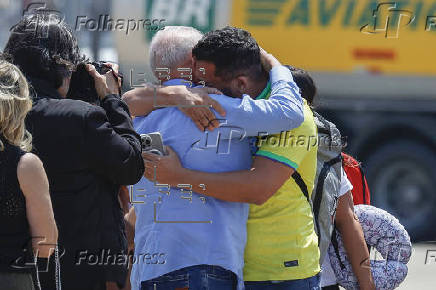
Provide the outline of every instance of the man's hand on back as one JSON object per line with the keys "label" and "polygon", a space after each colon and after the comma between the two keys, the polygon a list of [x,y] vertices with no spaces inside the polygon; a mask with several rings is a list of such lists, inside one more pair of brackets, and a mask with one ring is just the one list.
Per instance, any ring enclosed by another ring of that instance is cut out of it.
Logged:
{"label": "man's hand on back", "polygon": [[205,87],[203,88],[188,88],[191,94],[185,96],[188,103],[188,107],[183,106],[179,107],[180,110],[193,120],[197,127],[202,131],[206,129],[212,130],[219,127],[219,123],[214,114],[211,110],[211,108],[215,109],[221,116],[225,116],[225,111],[218,102],[211,98],[208,94],[222,94],[220,91],[214,88]]}
{"label": "man's hand on back", "polygon": [[224,110],[220,104],[209,96],[209,94],[222,94],[220,91],[214,88],[207,87],[197,88],[188,88],[182,85],[177,86],[170,86],[162,88],[160,92],[165,92],[166,98],[168,101],[166,105],[176,106],[190,118],[191,118],[197,127],[202,131],[206,129],[212,130],[218,127],[219,123],[216,119],[215,115],[211,110],[212,108],[222,116],[226,114]]}
{"label": "man's hand on back", "polygon": [[281,66],[281,63],[271,54],[270,54],[267,52],[262,48],[260,48],[261,56],[261,61],[262,65],[267,72],[268,72],[275,66]]}

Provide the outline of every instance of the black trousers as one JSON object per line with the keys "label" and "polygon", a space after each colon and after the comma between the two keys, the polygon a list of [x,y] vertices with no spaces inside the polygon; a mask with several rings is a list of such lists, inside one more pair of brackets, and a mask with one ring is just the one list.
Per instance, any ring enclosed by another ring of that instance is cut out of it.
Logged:
{"label": "black trousers", "polygon": [[[62,290],[105,290],[106,288],[103,268],[99,266],[95,265],[94,266],[85,264],[77,265],[75,263],[75,259],[69,255],[64,255],[60,260],[60,279],[62,287]],[[39,277],[42,289],[43,290],[56,290],[55,267],[54,255],[50,256],[49,261],[45,260],[43,264],[39,265]]]}
{"label": "black trousers", "polygon": [[18,273],[0,272],[0,288],[1,286],[3,290],[6,285],[8,290],[32,290],[36,289],[34,287],[31,273]]}

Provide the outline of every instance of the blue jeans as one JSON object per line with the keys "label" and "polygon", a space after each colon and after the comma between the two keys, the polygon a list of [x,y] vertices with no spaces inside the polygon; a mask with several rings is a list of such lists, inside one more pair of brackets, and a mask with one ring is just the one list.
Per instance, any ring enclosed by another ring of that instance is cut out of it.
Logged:
{"label": "blue jeans", "polygon": [[175,290],[173,289],[184,290],[232,290],[236,289],[237,281],[236,275],[232,272],[218,266],[204,265],[198,265],[185,268],[171,272],[157,278],[141,282],[141,290]]}
{"label": "blue jeans", "polygon": [[320,279],[319,274],[315,275],[315,276],[304,279],[293,280],[279,281],[251,281],[245,282],[245,290],[266,290],[270,289],[277,290],[320,290]]}

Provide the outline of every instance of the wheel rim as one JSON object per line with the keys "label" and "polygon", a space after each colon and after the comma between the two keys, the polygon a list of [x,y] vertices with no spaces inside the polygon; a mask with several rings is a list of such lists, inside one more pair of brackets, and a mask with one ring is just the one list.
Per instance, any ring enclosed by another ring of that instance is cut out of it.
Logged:
{"label": "wheel rim", "polygon": [[378,170],[378,176],[375,176],[372,186],[374,203],[376,206],[384,209],[396,216],[407,229],[416,229],[423,226],[431,214],[436,198],[432,193],[434,186],[434,182],[431,178],[428,170],[423,166],[414,160],[403,160],[399,161],[390,161]]}

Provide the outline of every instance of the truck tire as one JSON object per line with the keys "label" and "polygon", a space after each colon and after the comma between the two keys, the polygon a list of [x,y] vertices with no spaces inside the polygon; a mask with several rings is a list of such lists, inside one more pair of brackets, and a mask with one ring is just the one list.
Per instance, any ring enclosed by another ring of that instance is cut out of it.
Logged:
{"label": "truck tire", "polygon": [[411,236],[413,241],[436,240],[436,211],[433,210],[436,208],[436,152],[425,145],[417,142],[402,139],[400,140],[395,140],[379,148],[369,155],[364,164],[371,194],[371,203],[375,206],[384,209],[399,219]]}

